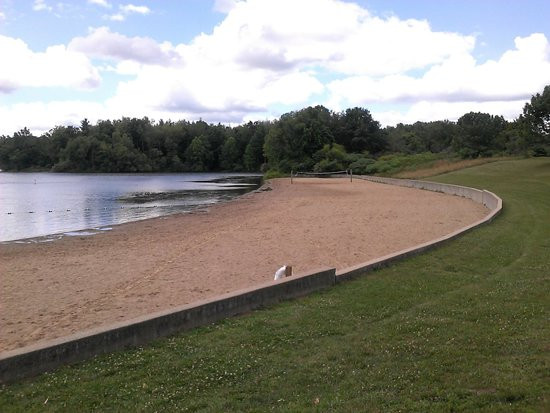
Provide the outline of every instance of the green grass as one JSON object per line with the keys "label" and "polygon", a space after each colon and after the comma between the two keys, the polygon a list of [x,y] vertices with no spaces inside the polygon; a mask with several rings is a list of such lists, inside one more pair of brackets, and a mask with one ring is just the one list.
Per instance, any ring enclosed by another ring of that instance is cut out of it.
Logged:
{"label": "green grass", "polygon": [[269,179],[281,178],[289,176],[289,174],[286,174],[276,170],[269,170],[264,174],[263,178],[265,181]]}
{"label": "green grass", "polygon": [[403,169],[398,172],[390,174],[392,177],[414,179],[420,179],[467,168],[480,165],[487,163],[508,160],[518,159],[519,158],[505,157],[491,157],[489,158],[461,159],[456,158],[440,159],[434,161],[423,163],[413,165],[407,169]]}
{"label": "green grass", "polygon": [[397,153],[382,156],[374,162],[370,164],[362,171],[353,169],[358,174],[373,174],[381,176],[388,176],[402,178],[416,179],[434,176],[474,166],[497,161],[517,159],[512,157],[493,157],[469,159],[464,159],[452,154],[424,152],[426,153],[409,154]]}
{"label": "green grass", "polygon": [[[382,156],[375,161],[370,167],[369,174],[375,173],[375,174],[383,176],[393,176],[401,172],[415,170],[432,166],[433,164],[442,159],[446,159],[447,155],[428,152],[424,153],[410,154],[396,153]],[[452,160],[456,160],[453,157]]]}
{"label": "green grass", "polygon": [[490,163],[440,176],[434,180],[492,190],[504,199],[506,209],[495,221],[433,251],[402,262],[359,279],[307,297],[162,340],[146,348],[112,354],[25,381],[0,388],[0,411],[254,411],[382,411],[429,411],[542,412],[550,409],[550,158]]}

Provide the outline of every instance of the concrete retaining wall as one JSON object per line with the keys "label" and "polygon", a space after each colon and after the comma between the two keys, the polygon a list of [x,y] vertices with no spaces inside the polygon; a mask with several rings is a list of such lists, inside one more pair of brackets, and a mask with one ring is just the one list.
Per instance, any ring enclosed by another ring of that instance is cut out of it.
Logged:
{"label": "concrete retaining wall", "polygon": [[380,183],[414,188],[421,189],[469,198],[478,203],[483,203],[483,191],[478,189],[456,185],[417,180],[403,179],[388,178],[372,176],[354,176],[355,178],[367,180]]}
{"label": "concrete retaining wall", "polygon": [[483,198],[482,203],[488,208],[493,211],[498,211],[499,213],[502,208],[502,201],[498,196],[491,192],[484,189],[483,194]]}
{"label": "concrete retaining wall", "polygon": [[468,198],[476,202],[484,205],[492,211],[496,210],[500,211],[502,207],[502,200],[492,192],[463,186],[425,181],[418,180],[404,179],[389,178],[373,176],[360,176],[353,176],[358,179],[368,180],[374,182],[433,191]]}
{"label": "concrete retaining wall", "polygon": [[438,239],[422,244],[336,272],[334,268],[324,268],[277,281],[268,282],[253,288],[238,291],[199,302],[102,328],[88,331],[37,345],[33,345],[0,354],[0,382],[8,382],[38,374],[66,364],[81,361],[103,353],[146,344],[156,339],[243,313],[284,300],[301,296],[356,277],[385,266],[393,262],[425,251],[492,220],[502,210],[502,200],[491,192],[460,186],[421,181],[396,179],[367,176],[354,176],[357,178],[387,184],[411,187],[466,197],[483,204],[491,211],[484,219]]}
{"label": "concrete retaining wall", "polygon": [[91,330],[63,338],[21,348],[0,354],[0,382],[8,382],[38,374],[66,364],[84,360],[99,354],[118,350],[133,346],[145,345],[155,339],[203,325],[289,299],[302,296],[335,284],[335,268],[327,268],[297,275],[277,281],[273,281],[248,289],[241,290],[189,305],[135,319],[103,328]]}
{"label": "concrete retaining wall", "polygon": [[487,207],[490,212],[481,220],[437,239],[381,257],[367,262],[336,271],[336,283],[352,279],[388,265],[394,262],[408,257],[413,256],[440,245],[461,235],[479,226],[487,223],[493,220],[502,210],[502,200],[492,192],[456,185],[414,180],[389,178],[370,176],[353,176],[356,178],[379,183],[408,187],[444,193],[468,198]]}

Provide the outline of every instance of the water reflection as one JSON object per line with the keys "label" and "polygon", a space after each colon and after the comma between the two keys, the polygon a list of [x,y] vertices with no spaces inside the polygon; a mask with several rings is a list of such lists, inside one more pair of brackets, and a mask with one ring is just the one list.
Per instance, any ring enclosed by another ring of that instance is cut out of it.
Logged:
{"label": "water reflection", "polygon": [[96,229],[116,224],[188,211],[203,206],[226,200],[255,189],[260,185],[261,177],[257,175],[229,174],[65,174],[39,173],[0,173],[0,241],[5,241],[63,233],[71,233],[85,229]]}

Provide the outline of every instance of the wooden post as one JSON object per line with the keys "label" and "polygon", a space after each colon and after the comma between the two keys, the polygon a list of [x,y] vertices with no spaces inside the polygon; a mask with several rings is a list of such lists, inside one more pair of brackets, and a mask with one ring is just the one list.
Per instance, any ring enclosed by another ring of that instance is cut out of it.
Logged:
{"label": "wooden post", "polygon": [[291,185],[293,182],[293,172],[291,169],[291,177],[290,175]]}
{"label": "wooden post", "polygon": [[353,182],[353,173],[351,168],[350,171],[350,182]]}
{"label": "wooden post", "polygon": [[292,267],[293,266],[287,265],[285,269],[285,277],[288,277],[292,276]]}

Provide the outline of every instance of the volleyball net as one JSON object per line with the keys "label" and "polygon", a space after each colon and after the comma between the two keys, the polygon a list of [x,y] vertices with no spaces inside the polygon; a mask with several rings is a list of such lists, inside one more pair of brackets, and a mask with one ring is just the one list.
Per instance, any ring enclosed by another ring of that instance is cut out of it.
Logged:
{"label": "volleyball net", "polygon": [[353,174],[351,169],[346,170],[329,172],[313,172],[295,171],[291,171],[290,178],[292,184],[296,178],[348,178],[352,183],[353,179]]}

